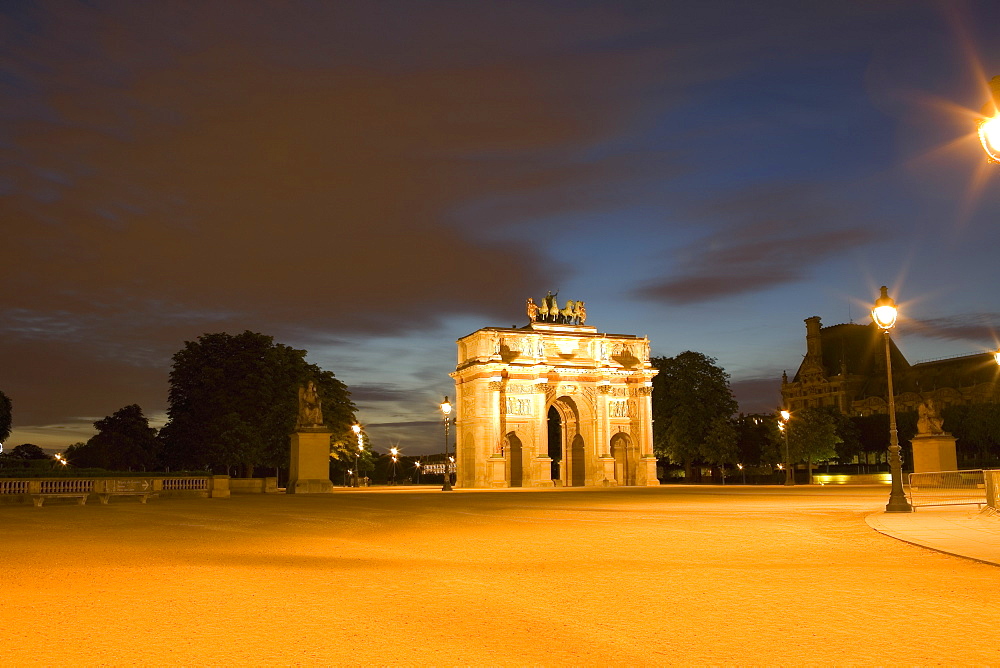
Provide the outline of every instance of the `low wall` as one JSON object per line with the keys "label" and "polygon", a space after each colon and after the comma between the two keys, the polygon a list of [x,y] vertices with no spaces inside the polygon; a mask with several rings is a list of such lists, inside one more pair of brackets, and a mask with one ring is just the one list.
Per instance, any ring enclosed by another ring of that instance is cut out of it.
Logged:
{"label": "low wall", "polygon": [[132,493],[145,490],[160,498],[195,497],[208,498],[226,498],[230,496],[229,476],[210,476],[180,477],[150,476],[67,478],[0,478],[0,505],[33,505],[33,496],[41,494],[88,494],[86,501],[91,501],[100,493],[119,491],[123,493]]}
{"label": "low wall", "polygon": [[233,494],[278,494],[277,477],[266,477],[264,478],[230,478],[229,485],[230,492]]}

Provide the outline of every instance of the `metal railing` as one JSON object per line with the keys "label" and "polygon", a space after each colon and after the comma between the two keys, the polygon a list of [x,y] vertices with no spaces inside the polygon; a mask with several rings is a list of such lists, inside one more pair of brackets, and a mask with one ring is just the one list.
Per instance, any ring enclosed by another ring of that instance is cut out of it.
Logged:
{"label": "metal railing", "polygon": [[980,507],[987,503],[984,473],[981,469],[970,470],[909,473],[909,487],[910,503],[913,508],[928,506],[961,505],[976,505]]}

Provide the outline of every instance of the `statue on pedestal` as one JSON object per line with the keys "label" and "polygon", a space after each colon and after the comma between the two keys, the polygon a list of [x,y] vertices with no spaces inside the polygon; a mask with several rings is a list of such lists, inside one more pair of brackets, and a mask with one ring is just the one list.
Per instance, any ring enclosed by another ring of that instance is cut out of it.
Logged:
{"label": "statue on pedestal", "polygon": [[299,407],[298,416],[296,428],[312,428],[324,426],[322,412],[321,402],[319,398],[316,386],[314,381],[310,380],[306,386],[300,386],[298,391]]}
{"label": "statue on pedestal", "polygon": [[933,399],[926,399],[918,406],[918,414],[917,431],[918,435],[939,435],[944,434],[943,423],[938,406]]}

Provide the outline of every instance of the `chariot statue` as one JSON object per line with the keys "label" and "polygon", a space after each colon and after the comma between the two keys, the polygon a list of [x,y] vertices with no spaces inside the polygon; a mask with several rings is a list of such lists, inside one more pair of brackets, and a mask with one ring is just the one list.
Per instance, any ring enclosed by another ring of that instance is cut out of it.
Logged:
{"label": "chariot statue", "polygon": [[578,325],[584,325],[586,321],[586,314],[585,303],[581,301],[568,300],[561,309],[557,300],[558,291],[554,295],[550,290],[538,304],[530,296],[526,301],[526,312],[530,323],[539,322]]}

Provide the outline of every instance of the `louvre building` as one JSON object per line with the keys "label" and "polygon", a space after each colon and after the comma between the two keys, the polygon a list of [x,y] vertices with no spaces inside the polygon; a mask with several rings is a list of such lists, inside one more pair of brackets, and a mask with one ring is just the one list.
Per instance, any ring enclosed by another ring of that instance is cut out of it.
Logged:
{"label": "louvre building", "polygon": [[[851,323],[822,327],[820,317],[806,318],[806,354],[792,380],[783,373],[781,390],[784,406],[790,411],[810,407],[833,406],[848,416],[865,416],[888,412],[884,333],[873,323],[862,325]],[[986,403],[1000,403],[1000,386],[997,382],[998,366],[992,353],[980,353],[910,364],[890,339],[890,351],[896,411],[916,411],[919,404],[926,399],[934,399],[940,409],[951,406]]]}

